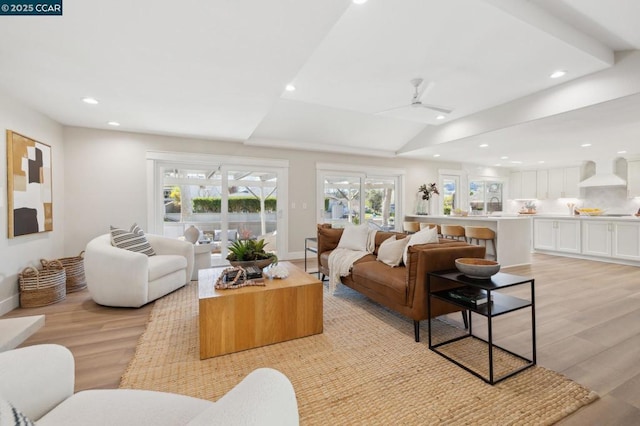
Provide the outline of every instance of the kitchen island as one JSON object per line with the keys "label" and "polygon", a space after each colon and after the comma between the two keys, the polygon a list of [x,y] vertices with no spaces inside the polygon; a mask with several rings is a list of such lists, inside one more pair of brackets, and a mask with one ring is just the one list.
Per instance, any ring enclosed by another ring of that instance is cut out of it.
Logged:
{"label": "kitchen island", "polygon": [[[447,216],[417,215],[406,215],[404,220],[408,221],[466,226],[482,226],[493,230],[496,234],[497,261],[504,267],[531,264],[531,250],[532,222],[530,217],[525,215],[513,216]],[[493,248],[490,243],[487,248],[488,257],[493,258]]]}

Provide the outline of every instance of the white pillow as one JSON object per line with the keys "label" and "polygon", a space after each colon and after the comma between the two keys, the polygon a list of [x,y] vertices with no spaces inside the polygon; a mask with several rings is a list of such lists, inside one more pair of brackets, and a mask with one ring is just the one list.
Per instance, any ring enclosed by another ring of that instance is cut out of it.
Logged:
{"label": "white pillow", "polygon": [[432,228],[426,228],[418,232],[411,235],[408,242],[403,254],[403,261],[406,266],[407,263],[408,247],[414,245],[430,243],[439,243],[437,231],[437,227]]}
{"label": "white pillow", "polygon": [[369,231],[367,225],[353,225],[345,227],[337,247],[347,249],[359,251],[367,251],[368,231]]}
{"label": "white pillow", "polygon": [[406,237],[398,240],[395,235],[389,238],[388,238],[382,242],[378,250],[377,260],[382,262],[392,267],[398,266],[402,260],[404,251],[410,237]]}

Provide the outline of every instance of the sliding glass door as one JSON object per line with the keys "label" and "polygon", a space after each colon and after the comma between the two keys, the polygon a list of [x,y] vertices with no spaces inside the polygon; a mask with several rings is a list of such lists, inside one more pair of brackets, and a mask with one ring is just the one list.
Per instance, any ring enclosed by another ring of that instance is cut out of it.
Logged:
{"label": "sliding glass door", "polygon": [[286,168],[262,166],[216,162],[206,166],[200,161],[189,162],[155,161],[153,174],[156,181],[154,192],[162,194],[161,199],[152,203],[158,214],[151,215],[150,224],[151,232],[159,233],[172,238],[182,237],[187,229],[195,225],[200,231],[198,244],[210,244],[214,264],[225,264],[228,245],[240,239],[264,239],[267,243],[266,249],[281,254],[286,253],[284,238],[286,234],[286,213],[283,208],[286,203],[286,190],[284,202],[278,199],[283,193],[278,186],[286,184]]}

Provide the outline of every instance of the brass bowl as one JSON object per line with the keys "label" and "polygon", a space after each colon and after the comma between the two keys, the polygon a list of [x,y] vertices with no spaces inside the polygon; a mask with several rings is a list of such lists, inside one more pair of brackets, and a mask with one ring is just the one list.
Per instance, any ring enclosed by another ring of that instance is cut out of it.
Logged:
{"label": "brass bowl", "polygon": [[460,258],[455,260],[456,268],[465,275],[470,278],[487,279],[499,272],[500,268],[500,264],[498,262],[490,260],[477,258]]}

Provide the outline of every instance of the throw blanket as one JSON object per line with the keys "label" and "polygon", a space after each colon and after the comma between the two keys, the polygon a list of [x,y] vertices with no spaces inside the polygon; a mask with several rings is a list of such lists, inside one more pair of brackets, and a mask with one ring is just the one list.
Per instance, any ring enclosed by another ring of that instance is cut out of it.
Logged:
{"label": "throw blanket", "polygon": [[378,230],[369,230],[367,241],[367,251],[358,251],[349,249],[339,248],[334,249],[330,255],[328,260],[329,268],[329,291],[332,295],[335,290],[338,282],[340,282],[340,277],[349,275],[352,267],[355,262],[366,255],[374,252],[375,248],[375,236]]}

